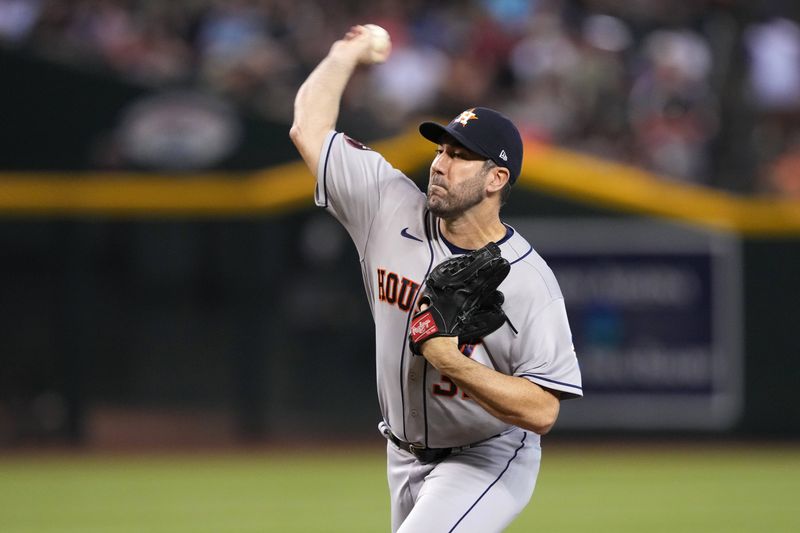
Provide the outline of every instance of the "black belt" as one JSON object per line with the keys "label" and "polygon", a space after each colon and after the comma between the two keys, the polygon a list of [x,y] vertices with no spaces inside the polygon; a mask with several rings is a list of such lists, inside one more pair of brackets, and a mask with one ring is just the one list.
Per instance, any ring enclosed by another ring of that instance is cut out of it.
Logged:
{"label": "black belt", "polygon": [[[462,451],[482,443],[489,439],[487,439],[463,446],[444,448],[428,448],[417,444],[404,441],[396,436],[385,422],[381,421],[378,426],[379,430],[382,435],[401,449],[413,455],[422,463],[432,463],[440,461],[451,455]],[[500,435],[496,435],[491,438],[493,438]]]}
{"label": "black belt", "polygon": [[399,447],[415,456],[421,463],[432,463],[441,461],[453,453],[463,450],[466,447],[448,448],[428,448],[412,443],[407,442],[400,439],[389,431],[385,433],[386,438]]}

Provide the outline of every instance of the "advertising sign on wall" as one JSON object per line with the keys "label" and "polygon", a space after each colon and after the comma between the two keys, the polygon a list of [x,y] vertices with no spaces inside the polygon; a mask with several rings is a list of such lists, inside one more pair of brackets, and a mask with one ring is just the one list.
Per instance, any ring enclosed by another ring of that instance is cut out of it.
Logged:
{"label": "advertising sign on wall", "polygon": [[554,271],[564,294],[575,346],[582,371],[585,399],[564,404],[558,426],[579,429],[727,429],[735,423],[742,406],[742,331],[739,244],[733,237],[664,223],[635,220],[522,220],[511,221],[511,225],[525,235]]}

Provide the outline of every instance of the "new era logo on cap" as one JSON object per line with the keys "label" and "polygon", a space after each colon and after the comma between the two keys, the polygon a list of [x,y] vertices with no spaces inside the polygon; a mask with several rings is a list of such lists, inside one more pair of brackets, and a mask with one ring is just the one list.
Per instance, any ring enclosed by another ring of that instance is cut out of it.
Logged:
{"label": "new era logo on cap", "polygon": [[515,125],[503,114],[488,108],[476,107],[463,111],[446,126],[433,122],[424,122],[419,127],[420,133],[427,139],[435,143],[439,144],[445,135],[449,135],[462,145],[471,151],[487,159],[494,161],[497,165],[508,169],[511,183],[515,182],[520,173],[521,169],[523,150],[521,137]]}

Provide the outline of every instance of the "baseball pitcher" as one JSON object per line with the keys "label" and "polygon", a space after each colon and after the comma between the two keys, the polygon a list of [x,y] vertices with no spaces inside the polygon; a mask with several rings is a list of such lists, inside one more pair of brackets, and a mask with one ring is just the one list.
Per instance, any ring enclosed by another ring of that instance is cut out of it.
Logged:
{"label": "baseball pitcher", "polygon": [[581,376],[572,342],[563,298],[553,273],[531,245],[500,217],[500,209],[520,173],[523,147],[518,130],[506,116],[481,106],[466,110],[446,125],[426,121],[419,132],[437,147],[430,168],[427,195],[379,154],[335,129],[342,94],[356,66],[384,61],[392,48],[376,40],[373,29],[356,25],[337,43],[302,85],[296,98],[291,138],[316,178],[315,202],[344,225],[357,248],[366,292],[375,323],[378,398],[383,418],[378,428],[387,440],[387,470],[391,502],[391,527],[393,532],[490,532],[503,530],[524,509],[534,490],[541,457],[540,438],[555,425],[561,400],[582,396]]}

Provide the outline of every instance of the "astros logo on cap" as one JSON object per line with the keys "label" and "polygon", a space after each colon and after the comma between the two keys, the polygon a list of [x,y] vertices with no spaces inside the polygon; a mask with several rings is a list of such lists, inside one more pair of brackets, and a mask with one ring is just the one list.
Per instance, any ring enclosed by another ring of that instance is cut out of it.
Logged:
{"label": "astros logo on cap", "polygon": [[466,126],[469,120],[476,119],[478,118],[474,112],[474,107],[463,112],[457,117],[453,121],[453,123],[459,123],[463,126]]}

